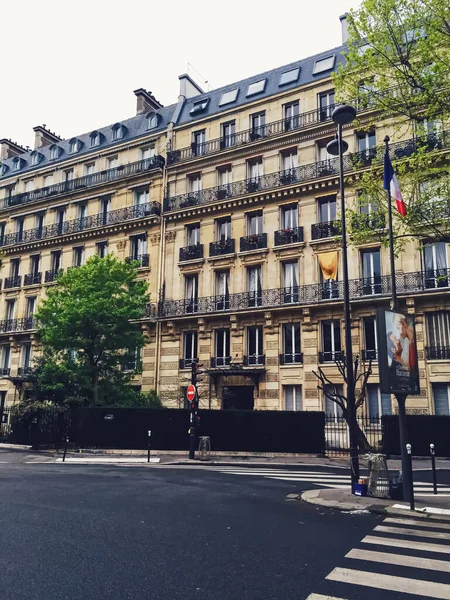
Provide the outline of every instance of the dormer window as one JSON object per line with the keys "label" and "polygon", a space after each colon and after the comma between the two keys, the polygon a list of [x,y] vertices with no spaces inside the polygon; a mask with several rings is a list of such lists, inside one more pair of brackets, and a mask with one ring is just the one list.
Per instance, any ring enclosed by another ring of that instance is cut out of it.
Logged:
{"label": "dormer window", "polygon": [[95,147],[100,145],[100,133],[96,131],[95,131],[90,134],[90,143],[91,147]]}
{"label": "dormer window", "polygon": [[15,157],[13,160],[13,171],[18,171],[21,169],[22,165],[22,159],[18,158],[20,157]]}
{"label": "dormer window", "polygon": [[74,138],[70,140],[69,145],[69,152],[72,154],[79,152],[79,151],[81,147],[81,143],[78,139]]}
{"label": "dormer window", "polygon": [[151,113],[147,115],[147,128],[149,129],[153,129],[157,127],[159,121],[159,117],[157,113]]}
{"label": "dormer window", "polygon": [[8,168],[9,167],[5,164],[1,164],[0,162],[0,176],[2,176],[7,172]]}
{"label": "dormer window", "polygon": [[55,145],[52,145],[50,148],[50,159],[53,160],[57,159],[60,155],[60,147]]}
{"label": "dormer window", "polygon": [[198,101],[194,102],[194,103],[190,111],[190,115],[195,115],[205,111],[209,103],[210,98],[205,98],[205,99]]}
{"label": "dormer window", "polygon": [[31,165],[34,166],[38,165],[41,162],[42,158],[42,154],[38,152],[34,151],[33,151],[30,156],[31,158]]}
{"label": "dormer window", "polygon": [[115,140],[119,140],[123,138],[125,133],[125,128],[122,124],[117,124],[113,126],[112,131],[112,139]]}

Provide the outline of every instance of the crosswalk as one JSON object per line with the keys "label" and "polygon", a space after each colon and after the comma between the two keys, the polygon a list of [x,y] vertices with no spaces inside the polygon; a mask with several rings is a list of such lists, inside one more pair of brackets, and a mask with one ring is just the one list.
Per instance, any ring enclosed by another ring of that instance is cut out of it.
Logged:
{"label": "crosswalk", "polygon": [[[361,540],[360,547],[353,548],[346,554],[343,565],[335,567],[326,577],[322,585],[321,593],[311,593],[306,600],[347,600],[353,597],[361,597],[361,588],[371,588],[364,595],[369,598],[399,598],[398,594],[406,598],[403,594],[408,594],[412,596],[450,600],[450,522],[411,517],[403,519],[393,516],[385,518],[382,525],[375,526],[372,533]],[[430,543],[429,539],[436,540]]]}
{"label": "crosswalk", "polygon": [[[292,470],[269,468],[235,467],[216,467],[215,470],[227,474],[241,476],[250,476],[263,477],[269,479],[293,482],[293,483],[300,482],[310,484],[324,488],[343,489],[349,489],[349,475],[336,473],[331,471],[313,470]],[[433,487],[431,483],[423,482],[414,482],[414,491],[416,497],[425,497],[434,495]],[[438,485],[439,497],[450,496],[450,485]]]}

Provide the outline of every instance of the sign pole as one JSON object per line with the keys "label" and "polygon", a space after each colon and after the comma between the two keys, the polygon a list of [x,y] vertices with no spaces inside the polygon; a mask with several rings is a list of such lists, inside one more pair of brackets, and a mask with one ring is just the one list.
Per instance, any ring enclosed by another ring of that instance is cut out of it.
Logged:
{"label": "sign pole", "polygon": [[195,385],[194,385],[196,373],[195,372],[195,365],[193,365],[192,374],[192,383],[188,387],[186,393],[186,397],[190,404],[190,413],[189,436],[189,459],[194,461],[195,457],[196,437],[196,422],[197,390]]}

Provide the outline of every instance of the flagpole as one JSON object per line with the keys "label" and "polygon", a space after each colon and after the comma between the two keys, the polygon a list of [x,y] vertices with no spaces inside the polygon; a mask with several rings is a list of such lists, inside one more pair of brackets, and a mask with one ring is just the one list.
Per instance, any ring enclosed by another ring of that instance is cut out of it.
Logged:
{"label": "flagpole", "polygon": [[[392,211],[392,201],[390,188],[387,190],[388,196],[388,220],[389,240],[390,260],[391,282],[391,310],[396,311],[398,307],[396,284],[395,260],[393,228]],[[386,135],[384,139],[386,153],[389,153],[389,144],[390,138]]]}

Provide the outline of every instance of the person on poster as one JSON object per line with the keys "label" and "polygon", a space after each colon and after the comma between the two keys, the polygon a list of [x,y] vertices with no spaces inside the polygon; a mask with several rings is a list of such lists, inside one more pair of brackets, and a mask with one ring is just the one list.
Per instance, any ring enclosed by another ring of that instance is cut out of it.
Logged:
{"label": "person on poster", "polygon": [[399,313],[390,313],[390,323],[386,320],[387,330],[388,328],[387,339],[388,358],[390,378],[393,387],[401,387],[412,392],[418,389],[418,380],[419,382],[415,334],[413,323],[407,316]]}

